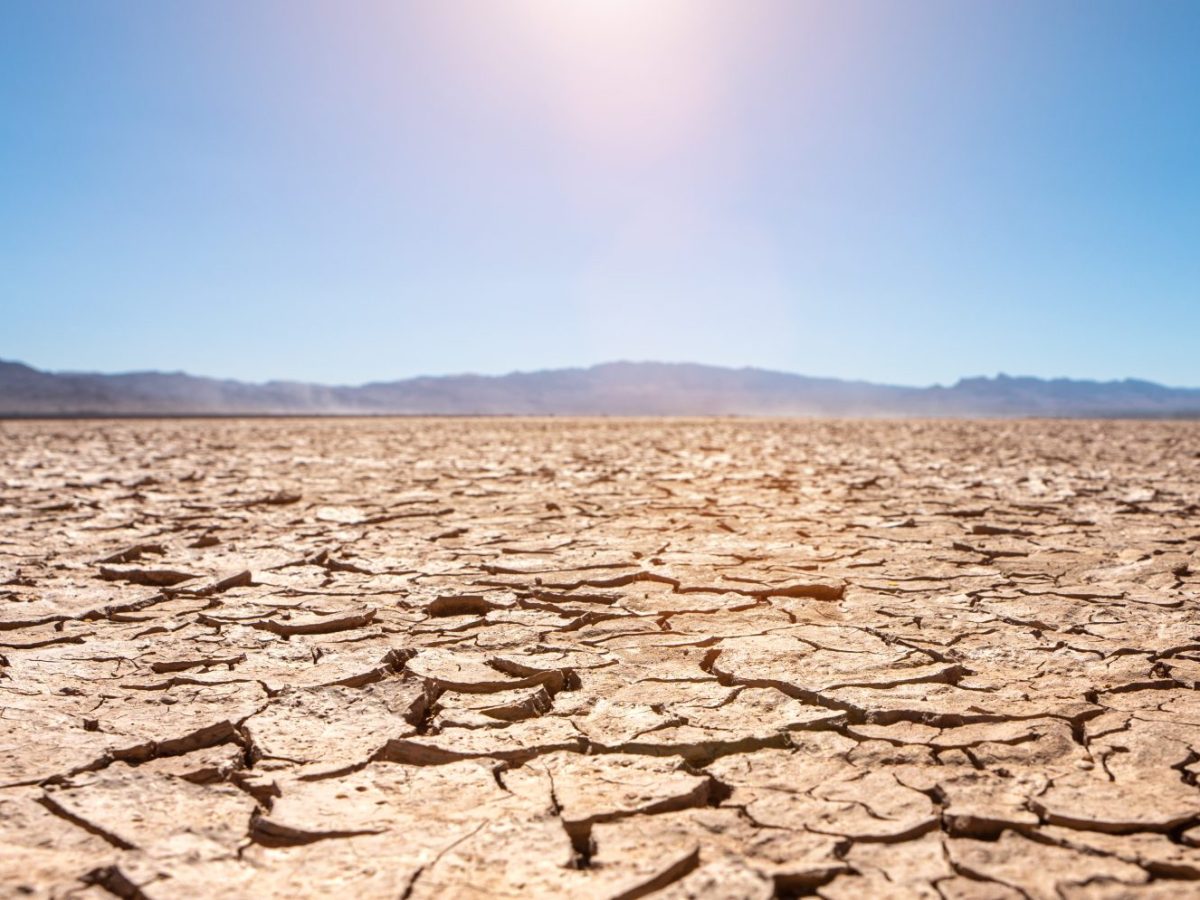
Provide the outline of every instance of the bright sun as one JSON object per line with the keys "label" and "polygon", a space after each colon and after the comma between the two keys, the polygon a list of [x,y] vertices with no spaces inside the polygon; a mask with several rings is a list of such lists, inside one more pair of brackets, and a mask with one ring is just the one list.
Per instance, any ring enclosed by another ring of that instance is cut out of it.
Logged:
{"label": "bright sun", "polygon": [[526,26],[544,55],[547,78],[560,113],[575,136],[593,151],[606,155],[675,148],[698,138],[721,90],[718,67],[720,31],[713,6],[681,0],[523,0],[520,6]]}

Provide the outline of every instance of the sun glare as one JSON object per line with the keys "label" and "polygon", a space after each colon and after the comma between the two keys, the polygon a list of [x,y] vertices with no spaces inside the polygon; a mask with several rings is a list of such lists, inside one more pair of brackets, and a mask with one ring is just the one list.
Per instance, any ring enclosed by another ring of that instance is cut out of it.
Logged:
{"label": "sun glare", "polygon": [[719,34],[713,14],[704,7],[674,0],[653,3],[630,0],[526,0],[521,6],[523,18],[539,45],[552,98],[573,139],[589,152],[619,159],[652,156],[678,149],[688,141],[700,138],[711,118],[721,92],[719,73]]}

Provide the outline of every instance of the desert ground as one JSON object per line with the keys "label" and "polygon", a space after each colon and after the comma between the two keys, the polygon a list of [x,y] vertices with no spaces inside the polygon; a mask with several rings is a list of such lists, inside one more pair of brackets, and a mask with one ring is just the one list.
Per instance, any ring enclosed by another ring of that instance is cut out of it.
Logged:
{"label": "desert ground", "polygon": [[7,897],[698,898],[1173,898],[1200,894],[1200,424],[1138,422],[821,422],[732,420],[248,420],[0,422],[0,894]]}

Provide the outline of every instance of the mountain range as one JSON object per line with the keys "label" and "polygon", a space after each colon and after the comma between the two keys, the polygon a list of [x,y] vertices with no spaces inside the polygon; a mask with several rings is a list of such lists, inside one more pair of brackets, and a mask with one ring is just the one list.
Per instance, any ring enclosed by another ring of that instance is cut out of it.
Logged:
{"label": "mountain range", "polygon": [[685,363],[621,362],[578,368],[514,373],[498,376],[464,375],[430,376],[352,386],[335,386],[283,381],[251,383],[164,372],[109,374],[41,371],[20,363],[0,361],[0,416],[336,415],[419,414],[446,415],[715,415],[837,417],[1200,417],[1200,389],[1174,388],[1132,379],[1105,382],[1006,376],[965,378],[951,386],[911,387],[814,377],[750,368],[737,369]]}

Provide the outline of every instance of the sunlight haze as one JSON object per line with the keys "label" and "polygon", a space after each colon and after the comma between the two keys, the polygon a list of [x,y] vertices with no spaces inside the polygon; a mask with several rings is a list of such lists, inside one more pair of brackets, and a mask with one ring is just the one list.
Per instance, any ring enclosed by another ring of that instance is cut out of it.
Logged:
{"label": "sunlight haze", "polygon": [[0,289],[5,311],[0,356],[51,370],[167,369],[256,380],[280,378],[346,383],[465,371],[496,373],[627,359],[701,362],[915,385],[995,373],[1104,378],[1135,377],[1200,386],[1194,335],[1200,327],[1200,61],[1200,8],[1186,2],[862,2],[555,0],[362,2],[46,3],[16,0],[0,10]]}

